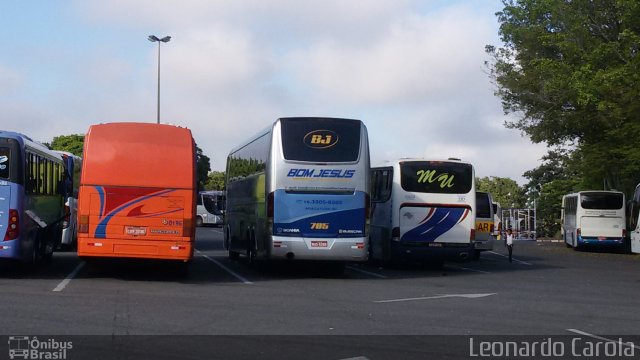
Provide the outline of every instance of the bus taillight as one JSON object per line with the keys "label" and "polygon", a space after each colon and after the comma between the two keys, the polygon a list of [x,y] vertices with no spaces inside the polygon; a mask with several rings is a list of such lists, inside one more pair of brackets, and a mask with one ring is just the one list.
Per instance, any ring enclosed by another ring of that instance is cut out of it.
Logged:
{"label": "bus taillight", "polygon": [[89,219],[88,215],[81,215],[79,216],[78,229],[78,233],[88,233],[89,231]]}
{"label": "bus taillight", "polygon": [[627,236],[627,231],[626,229],[622,229],[622,236],[623,238]]}
{"label": "bus taillight", "polygon": [[5,234],[4,241],[12,240],[16,239],[19,235],[19,217],[17,209],[9,209],[9,219],[6,233]]}
{"label": "bus taillight", "polygon": [[192,233],[193,225],[194,224],[192,219],[184,219],[183,224],[183,232],[182,236],[186,237],[190,237]]}
{"label": "bus taillight", "polygon": [[576,230],[576,236],[579,237],[581,236],[581,230],[582,229],[578,228]]}
{"label": "bus taillight", "polygon": [[65,216],[63,222],[63,229],[65,229],[69,227],[70,219],[70,207],[66,205],[64,206],[64,210]]}
{"label": "bus taillight", "polygon": [[400,241],[400,228],[398,227],[394,227],[392,230],[392,241]]}
{"label": "bus taillight", "polygon": [[476,236],[476,231],[475,229],[471,229],[470,232],[470,240],[473,241],[475,240]]}

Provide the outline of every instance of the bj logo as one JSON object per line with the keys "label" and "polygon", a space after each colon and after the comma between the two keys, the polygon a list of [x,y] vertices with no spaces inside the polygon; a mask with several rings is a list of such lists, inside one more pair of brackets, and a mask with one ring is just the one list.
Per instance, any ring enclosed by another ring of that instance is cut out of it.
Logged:
{"label": "bj logo", "polygon": [[304,142],[308,147],[315,148],[328,148],[334,146],[338,141],[338,136],[335,132],[328,130],[316,130],[306,134],[304,138]]}

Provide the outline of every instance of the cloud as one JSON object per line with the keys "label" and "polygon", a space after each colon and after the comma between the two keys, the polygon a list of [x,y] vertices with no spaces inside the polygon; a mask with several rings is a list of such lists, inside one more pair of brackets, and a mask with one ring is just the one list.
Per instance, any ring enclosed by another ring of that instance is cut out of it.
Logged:
{"label": "cloud", "polygon": [[[211,159],[214,170],[224,170],[227,152],[241,142],[282,116],[331,116],[363,119],[369,130],[373,161],[409,156],[461,157],[475,163],[478,175],[509,176],[519,181],[523,171],[535,167],[545,148],[532,145],[513,131],[503,128],[504,115],[487,76],[483,71],[484,45],[498,42],[495,4],[482,1],[336,0],[317,2],[289,0],[263,1],[256,0],[226,1],[193,0],[180,2],[143,0],[135,1],[114,0],[105,2],[73,1],[73,13],[67,20],[75,18],[78,38],[70,39],[68,44],[79,44],[82,36],[86,37],[80,46],[57,47],[59,54],[47,58],[56,76],[45,81],[47,90],[34,98],[25,87],[44,88],[37,77],[23,78],[0,66],[0,81],[11,85],[10,95],[19,94],[19,100],[5,107],[17,119],[21,119],[20,128],[48,142],[55,135],[83,132],[93,123],[112,121],[155,122],[157,99],[157,45],[144,40],[150,34],[173,36],[171,42],[161,45],[161,121],[189,127],[199,145]],[[495,159],[502,157],[510,166],[496,166]],[[527,156],[514,156],[523,149]],[[46,44],[33,44],[46,49]]]}

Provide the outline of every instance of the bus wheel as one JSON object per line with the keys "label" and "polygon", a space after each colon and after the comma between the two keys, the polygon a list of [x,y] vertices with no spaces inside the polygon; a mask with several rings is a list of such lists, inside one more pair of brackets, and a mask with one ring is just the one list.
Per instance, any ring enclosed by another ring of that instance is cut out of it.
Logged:
{"label": "bus wheel", "polygon": [[202,227],[203,225],[203,219],[199,216],[197,217],[196,218],[196,226],[198,227]]}
{"label": "bus wheel", "polygon": [[249,265],[254,265],[255,263],[256,254],[255,239],[255,235],[253,231],[250,231],[247,238],[247,261]]}
{"label": "bus wheel", "polygon": [[471,260],[479,260],[481,253],[479,250],[474,250],[471,255]]}
{"label": "bus wheel", "polygon": [[228,258],[231,260],[238,260],[240,254],[237,252],[230,250],[228,252]]}

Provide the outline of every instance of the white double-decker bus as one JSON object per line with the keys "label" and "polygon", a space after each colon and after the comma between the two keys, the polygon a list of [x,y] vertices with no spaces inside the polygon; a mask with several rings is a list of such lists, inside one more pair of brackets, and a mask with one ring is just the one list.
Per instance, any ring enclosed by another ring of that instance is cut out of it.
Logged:
{"label": "white double-decker bus", "polygon": [[625,196],[622,192],[614,191],[582,191],[563,196],[561,217],[563,238],[567,246],[577,249],[583,246],[599,245],[614,246],[624,246],[626,234]]}
{"label": "white double-decker bus", "polygon": [[338,269],[343,268],[346,261],[366,261],[368,252],[369,179],[370,164],[367,130],[362,121],[336,118],[303,118],[280,118],[266,129],[231,151],[227,159],[226,176],[226,211],[224,219],[224,243],[232,260],[244,254],[250,262],[256,259],[324,260],[331,261]]}
{"label": "white double-decker bus", "polygon": [[415,260],[439,267],[445,260],[466,259],[474,254],[476,193],[475,186],[474,169],[472,165],[455,159],[443,160],[413,159],[401,159],[389,165],[372,169],[372,212],[370,245],[372,258],[381,261]]}

